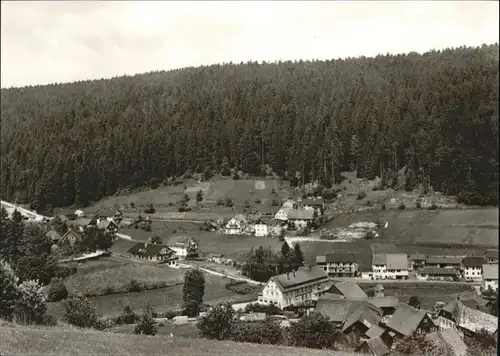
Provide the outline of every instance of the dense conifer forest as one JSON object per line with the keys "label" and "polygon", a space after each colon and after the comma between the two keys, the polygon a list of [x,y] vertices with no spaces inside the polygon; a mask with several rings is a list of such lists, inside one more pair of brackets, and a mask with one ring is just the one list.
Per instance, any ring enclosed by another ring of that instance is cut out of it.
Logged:
{"label": "dense conifer forest", "polygon": [[151,179],[160,180],[190,172],[225,172],[234,167],[257,176],[262,174],[262,165],[269,165],[277,175],[290,179],[300,173],[300,182],[318,180],[327,186],[336,181],[343,170],[356,170],[361,177],[383,176],[406,167],[415,184],[423,182],[446,194],[457,195],[465,202],[473,204],[498,204],[498,152],[499,48],[496,44],[476,48],[464,47],[431,52],[319,61],[226,64],[157,72],[111,79],[1,90],[1,198],[7,200],[33,204],[37,208],[87,204],[127,186],[147,184]]}

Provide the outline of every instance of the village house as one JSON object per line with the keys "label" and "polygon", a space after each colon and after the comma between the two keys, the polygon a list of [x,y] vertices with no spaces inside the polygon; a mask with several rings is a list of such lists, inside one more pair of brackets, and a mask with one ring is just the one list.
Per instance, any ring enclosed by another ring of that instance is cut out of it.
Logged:
{"label": "village house", "polygon": [[301,267],[296,271],[274,276],[269,279],[258,298],[258,303],[269,304],[276,304],[280,309],[290,306],[303,304],[308,301],[317,300],[319,296],[328,290],[331,286],[328,276],[323,269],[314,267],[310,268],[306,267]]}
{"label": "village house", "polygon": [[263,219],[259,219],[254,226],[255,232],[255,236],[265,237],[269,235],[268,229],[268,225]]}
{"label": "village house", "polygon": [[407,254],[399,253],[386,253],[384,254],[373,254],[372,259],[372,270],[373,276],[376,280],[385,279],[408,279],[408,258]]}
{"label": "village house", "polygon": [[78,218],[82,218],[86,215],[85,214],[82,210],[76,210],[74,213],[74,215]]}
{"label": "village house", "polygon": [[246,218],[242,214],[238,214],[231,218],[225,227],[225,234],[230,235],[239,235],[244,233],[248,225],[248,222]]}
{"label": "village house", "polygon": [[324,210],[325,208],[325,204],[323,198],[319,197],[315,197],[311,198],[297,199],[297,204],[299,208],[308,209],[314,209],[319,215],[323,215]]}
{"label": "village house", "polygon": [[362,341],[361,345],[354,351],[357,353],[375,356],[384,356],[390,354],[390,349],[382,339],[381,337],[377,337],[373,338],[370,338]]}
{"label": "village house", "polygon": [[402,302],[397,308],[393,315],[388,320],[386,324],[386,331],[384,332],[385,336],[390,336],[392,340],[388,346],[391,346],[406,337],[413,335],[414,333],[421,334],[427,334],[439,330],[429,315],[424,311],[416,309]]}
{"label": "village house", "polygon": [[366,301],[361,303],[349,313],[342,327],[342,333],[346,335],[354,334],[358,336],[364,335],[372,326],[377,325],[382,321],[383,312],[381,309]]}
{"label": "village house", "polygon": [[186,236],[172,236],[170,240],[168,241],[167,246],[181,259],[185,259],[190,253],[195,255],[198,254],[199,246],[198,242],[194,238]]}
{"label": "village house", "polygon": [[487,264],[482,266],[483,280],[483,286],[482,286],[484,291],[491,290],[495,292],[497,292],[498,288],[498,264]]}
{"label": "village house", "polygon": [[382,323],[386,323],[389,317],[393,315],[400,304],[401,304],[398,298],[394,296],[377,296],[368,298],[369,303],[381,309],[383,313]]}
{"label": "village house", "polygon": [[60,234],[54,230],[50,230],[44,235],[51,240],[53,244],[57,244],[61,239],[62,238]]}
{"label": "village house", "polygon": [[111,220],[112,221],[106,220],[107,221],[102,220],[97,224],[97,228],[102,229],[106,232],[109,233],[113,234],[117,232],[118,228],[118,226]]}
{"label": "village house", "polygon": [[450,356],[466,356],[467,352],[467,347],[465,343],[460,336],[460,334],[453,328],[448,328],[446,329],[437,331],[430,333],[426,335],[426,339],[432,343],[440,351],[448,350],[452,351]]}
{"label": "village house", "polygon": [[83,232],[88,228],[96,227],[98,223],[98,220],[95,218],[79,218],[81,219],[74,220],[72,223],[77,226],[80,232]]}
{"label": "village house", "polygon": [[66,242],[72,247],[74,246],[77,241],[81,241],[83,240],[83,236],[78,232],[74,231],[71,229],[69,229],[61,238],[58,243],[59,244]]}
{"label": "village house", "polygon": [[485,251],[485,255],[488,264],[498,264],[499,262],[499,253],[498,249],[489,249]]}
{"label": "village house", "polygon": [[409,269],[410,271],[425,267],[426,258],[426,254],[417,253],[413,253],[409,255]]}
{"label": "village house", "polygon": [[140,242],[135,245],[127,251],[135,257],[135,258],[151,260],[152,261],[162,261],[170,258],[174,253],[174,252],[166,246],[158,244],[154,244],[145,242]]}
{"label": "village house", "polygon": [[482,257],[465,257],[462,261],[463,278],[467,281],[482,281],[482,268],[486,263],[486,259]]}
{"label": "village house", "polygon": [[323,256],[317,256],[316,261],[317,265],[322,267],[327,272],[329,276],[334,277],[357,277],[359,269],[359,265],[355,262],[355,258],[353,254],[341,253],[334,253],[328,253]]}
{"label": "village house", "polygon": [[274,216],[274,219],[280,221],[284,223],[288,221],[288,215],[291,210],[293,210],[293,208],[289,207],[281,207],[276,213]]}
{"label": "village house", "polygon": [[297,208],[297,203],[296,201],[291,199],[285,198],[282,202],[281,207],[287,209],[292,209]]}
{"label": "village house", "polygon": [[312,222],[314,218],[314,210],[300,209],[294,209],[288,212],[288,220],[289,224],[298,229],[303,229],[309,225],[307,224]]}
{"label": "village house", "polygon": [[441,329],[454,328],[459,332],[460,336],[465,337],[470,337],[476,334],[482,330],[486,330],[488,333],[493,334],[498,330],[498,321],[497,317],[479,310],[470,308],[466,306],[459,300],[453,300],[445,305],[438,313],[436,323]]}
{"label": "village house", "polygon": [[434,268],[453,268],[459,270],[461,266],[462,258],[458,257],[444,256],[429,256],[425,261],[425,267]]}
{"label": "village house", "polygon": [[420,280],[434,280],[453,281],[457,281],[459,277],[459,274],[457,270],[453,268],[444,268],[426,267],[424,268],[420,268],[416,273],[416,278]]}
{"label": "village house", "polygon": [[368,298],[365,292],[360,288],[358,284],[350,281],[345,281],[334,284],[328,292],[332,294],[338,295],[350,300],[363,300]]}

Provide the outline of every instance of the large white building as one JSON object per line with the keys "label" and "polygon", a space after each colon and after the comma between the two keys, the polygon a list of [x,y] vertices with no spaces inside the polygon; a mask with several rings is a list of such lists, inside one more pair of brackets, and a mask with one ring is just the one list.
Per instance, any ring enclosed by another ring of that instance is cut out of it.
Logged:
{"label": "large white building", "polygon": [[255,236],[258,236],[263,237],[268,236],[269,232],[268,231],[268,225],[263,221],[258,221],[254,226],[255,232]]}
{"label": "large white building", "polygon": [[372,270],[373,278],[377,280],[382,279],[408,279],[408,258],[407,254],[401,253],[385,253],[383,254],[374,254],[372,258]]}
{"label": "large white building", "polygon": [[269,304],[274,304],[282,309],[289,306],[295,305],[299,305],[305,302],[313,300],[317,300],[319,296],[326,292],[332,285],[327,274],[322,268],[314,267],[301,267],[296,271],[283,274],[271,277],[263,289],[262,293],[258,298],[258,303]]}
{"label": "large white building", "polygon": [[483,277],[482,269],[483,265],[487,264],[487,260],[482,257],[465,257],[462,261],[462,266],[463,276],[466,281],[482,281]]}
{"label": "large white building", "polygon": [[359,265],[355,262],[355,258],[353,254],[341,253],[328,253],[323,256],[317,256],[316,261],[317,265],[322,267],[327,272],[329,276],[336,277],[357,277],[359,269]]}
{"label": "large white building", "polygon": [[483,288],[485,291],[490,289],[496,292],[498,289],[498,264],[486,264],[482,266],[483,280]]}

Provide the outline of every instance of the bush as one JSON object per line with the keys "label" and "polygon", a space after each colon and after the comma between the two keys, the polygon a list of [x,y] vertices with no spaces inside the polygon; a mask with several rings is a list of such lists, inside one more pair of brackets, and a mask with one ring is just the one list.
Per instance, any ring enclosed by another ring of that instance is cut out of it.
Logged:
{"label": "bush", "polygon": [[77,271],[77,267],[73,265],[71,266],[57,266],[55,270],[55,277],[58,278],[64,279],[76,273]]}
{"label": "bush", "polygon": [[280,204],[278,200],[277,199],[273,199],[272,202],[272,206],[279,206]]}
{"label": "bush", "polygon": [[250,323],[237,321],[233,323],[230,339],[236,342],[245,342],[263,344],[271,344],[275,345],[281,343],[283,339],[283,334],[280,326],[277,321],[267,320],[260,322],[254,322]]}
{"label": "bush", "polygon": [[135,203],[134,202],[130,202],[130,207],[133,209],[135,209]]}
{"label": "bush", "polygon": [[292,324],[289,330],[289,342],[291,346],[313,348],[319,349],[324,348],[332,349],[338,336],[334,326],[325,315],[314,313],[301,319],[296,323]]}
{"label": "bush", "polygon": [[386,206],[385,203],[382,203],[381,206],[381,210],[386,210]]}
{"label": "bush", "polygon": [[57,318],[55,315],[49,314],[44,314],[41,319],[40,323],[41,325],[50,326],[56,326],[57,324]]}
{"label": "bush", "polygon": [[223,206],[225,204],[223,199],[221,198],[217,200],[217,206]]}
{"label": "bush", "polygon": [[406,207],[404,203],[401,203],[398,207],[399,210],[405,210]]}
{"label": "bush", "polygon": [[417,209],[421,209],[421,202],[417,200],[416,203],[416,207]]}
{"label": "bush", "polygon": [[228,207],[232,207],[234,204],[232,198],[228,197],[225,200],[225,206]]}
{"label": "bush", "polygon": [[268,315],[283,315],[283,311],[277,306],[273,304],[266,304],[254,303],[252,304],[247,304],[245,308],[245,313],[265,313]]}
{"label": "bush", "polygon": [[209,339],[225,340],[231,337],[232,333],[231,331],[234,324],[234,311],[230,303],[226,302],[217,305],[210,310],[205,316],[201,317],[197,324],[201,337]]}
{"label": "bush", "polygon": [[250,208],[251,206],[249,201],[247,200],[245,200],[244,205],[245,208]]}
{"label": "bush", "polygon": [[18,296],[16,300],[16,309],[15,313],[16,321],[25,324],[41,324],[42,318],[46,311],[46,304],[41,290],[41,286],[38,281],[28,280],[19,285],[18,290]]}
{"label": "bush", "polygon": [[436,210],[437,209],[437,205],[433,203],[428,209],[429,210]]}
{"label": "bush", "polygon": [[143,290],[142,286],[140,284],[137,280],[132,279],[127,289],[129,293],[130,292],[139,292]]}
{"label": "bush", "polygon": [[144,213],[150,214],[154,214],[156,211],[156,210],[153,205],[154,204],[150,204],[144,211]]}
{"label": "bush", "polygon": [[10,265],[2,260],[0,260],[0,280],[1,284],[0,293],[0,319],[12,320],[14,315],[15,310],[15,306],[16,300],[18,296],[18,278],[15,274],[14,271]]}
{"label": "bush", "polygon": [[101,329],[105,327],[101,320],[99,315],[96,310],[92,304],[86,297],[80,296],[75,296],[65,301],[64,306],[65,310],[64,319],[69,323],[76,326],[81,327]]}
{"label": "bush", "polygon": [[260,204],[261,203],[261,199],[260,198],[256,198],[254,201],[255,204]]}
{"label": "bush", "polygon": [[66,287],[62,279],[58,278],[53,278],[49,286],[47,297],[47,301],[52,302],[57,302],[67,298],[69,293],[68,292]]}
{"label": "bush", "polygon": [[368,206],[372,206],[372,204],[370,200],[367,200],[366,205]]}
{"label": "bush", "polygon": [[151,189],[156,189],[158,188],[160,184],[160,180],[158,178],[154,177],[152,178],[151,179],[149,183]]}
{"label": "bush", "polygon": [[358,192],[357,199],[357,200],[361,200],[365,198],[366,197],[366,193],[364,192],[360,192],[359,194]]}
{"label": "bush", "polygon": [[128,324],[128,325],[136,323],[140,318],[137,314],[136,315],[130,307],[131,306],[126,306],[123,311],[123,313],[114,320],[116,324],[122,325],[123,324]]}
{"label": "bush", "polygon": [[169,320],[170,320],[179,315],[179,313],[171,311],[167,311],[166,313],[165,311],[164,317],[168,319]]}

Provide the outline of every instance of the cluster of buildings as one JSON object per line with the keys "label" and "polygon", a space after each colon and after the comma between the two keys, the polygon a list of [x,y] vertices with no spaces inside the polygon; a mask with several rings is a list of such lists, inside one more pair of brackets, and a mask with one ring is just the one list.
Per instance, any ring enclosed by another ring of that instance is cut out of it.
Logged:
{"label": "cluster of buildings", "polygon": [[166,263],[169,267],[178,268],[179,266],[178,261],[186,259],[191,254],[195,256],[199,254],[199,243],[194,238],[186,236],[172,236],[166,244],[157,244],[145,242],[140,242],[131,247],[128,252],[136,258],[141,259]]}
{"label": "cluster of buildings", "polygon": [[371,280],[404,280],[409,278],[413,275],[417,280],[431,280],[454,281],[463,280],[473,282],[482,282],[484,290],[498,291],[498,250],[487,250],[484,256],[467,256],[463,257],[441,256],[427,256],[422,254],[388,253],[377,253],[372,255],[371,271],[361,271],[354,255],[347,253],[329,253],[316,257],[316,264],[332,277],[342,277],[359,278]]}
{"label": "cluster of buildings", "polygon": [[314,198],[307,198],[294,200],[288,199],[283,200],[279,209],[274,215],[272,219],[261,217],[257,218],[238,214],[229,220],[224,226],[224,233],[230,235],[254,234],[256,236],[278,236],[284,228],[302,229],[312,224],[316,217],[323,215],[325,207],[324,200],[319,196]]}
{"label": "cluster of buildings", "polygon": [[[290,307],[303,308],[308,311],[315,311],[327,316],[345,336],[356,335],[361,341],[356,351],[379,356],[387,355],[401,341],[414,334],[421,334],[434,343],[451,347],[454,355],[464,356],[468,350],[463,340],[485,330],[495,336],[497,332],[497,318],[481,309],[474,298],[483,299],[479,297],[460,297],[449,302],[434,310],[430,311],[412,307],[393,296],[385,296],[383,286],[379,284],[367,293],[352,281],[333,283],[330,279],[327,271],[321,266],[299,268],[294,274],[293,272],[270,277],[258,299],[258,303],[275,305],[284,310],[294,310]],[[396,263],[401,263],[396,256]]]}

